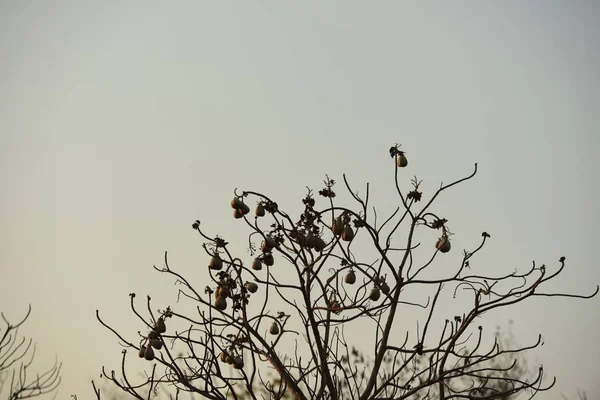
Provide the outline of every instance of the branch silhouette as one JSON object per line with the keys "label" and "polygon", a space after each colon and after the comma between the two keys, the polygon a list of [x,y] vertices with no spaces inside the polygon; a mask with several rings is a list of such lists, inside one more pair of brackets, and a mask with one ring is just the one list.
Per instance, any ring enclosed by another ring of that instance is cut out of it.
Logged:
{"label": "branch silhouette", "polygon": [[31,338],[20,337],[19,330],[29,318],[31,314],[31,304],[26,314],[18,323],[13,324],[0,312],[4,325],[0,331],[0,394],[6,394],[8,400],[19,400],[32,398],[55,392],[61,381],[60,372],[62,365],[56,359],[51,367],[41,373],[33,374],[31,370],[35,359],[36,351],[36,346]]}
{"label": "branch silhouette", "polygon": [[[317,206],[316,194],[309,188],[302,201],[303,207],[297,220],[281,209],[274,198],[252,190],[235,191],[231,204],[233,216],[248,233],[248,257],[235,255],[227,239],[206,232],[198,219],[191,227],[199,234],[207,259],[209,283],[203,289],[195,283],[195,277],[187,277],[170,266],[166,251],[163,267],[153,269],[176,280],[178,305],[153,312],[149,295],[143,313],[131,293],[130,308],[146,329],[130,340],[98,315],[98,320],[118,338],[124,347],[120,372],[101,370],[110,383],[137,399],[149,398],[152,393],[165,392],[173,399],[186,392],[210,399],[342,399],[363,400],[386,399],[501,399],[524,392],[534,394],[551,389],[556,379],[545,382],[542,366],[535,374],[525,374],[520,361],[526,351],[542,344],[541,335],[532,346],[512,346],[489,334],[477,321],[481,316],[501,308],[515,307],[533,297],[591,298],[598,293],[598,287],[589,295],[545,291],[547,281],[557,278],[567,265],[563,256],[553,268],[534,263],[525,271],[495,276],[477,272],[476,259],[492,236],[484,231],[475,247],[463,251],[460,262],[454,267],[447,265],[447,254],[453,250],[449,220],[431,210],[443,193],[476,177],[477,163],[470,174],[441,186],[426,200],[416,176],[409,181],[409,190],[403,190],[408,158],[397,144],[389,150],[393,163],[393,181],[400,206],[378,226],[378,212],[370,204],[370,187],[367,183],[364,195],[354,190],[345,174],[342,185],[356,207],[344,207],[337,204],[336,182],[327,175],[318,195],[324,206]],[[142,379],[132,382],[128,349],[151,364]],[[422,314],[413,331],[398,323],[409,309]],[[460,302],[462,312],[448,316],[448,302]],[[351,341],[357,330],[372,332],[370,336]],[[102,396],[94,383],[96,398]],[[256,203],[253,214],[248,204]]]}

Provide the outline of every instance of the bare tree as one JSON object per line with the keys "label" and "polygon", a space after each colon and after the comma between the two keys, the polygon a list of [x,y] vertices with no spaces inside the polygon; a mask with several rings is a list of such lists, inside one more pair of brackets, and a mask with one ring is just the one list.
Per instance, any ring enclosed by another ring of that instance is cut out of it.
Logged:
{"label": "bare tree", "polygon": [[0,330],[0,395],[6,395],[7,400],[18,400],[31,398],[55,392],[61,381],[60,372],[62,364],[58,364],[56,358],[53,366],[40,374],[31,371],[36,352],[36,346],[31,338],[19,337],[19,329],[29,317],[31,312],[31,305],[29,305],[27,313],[21,321],[13,325],[7,319],[2,312],[0,314],[4,323],[4,328]]}
{"label": "bare tree", "polygon": [[[129,340],[97,315],[99,322],[115,334],[124,346],[119,373],[102,368],[104,377],[138,400],[170,388],[169,397],[178,399],[185,392],[208,399],[283,398],[287,395],[295,399],[500,399],[523,392],[530,396],[553,387],[555,380],[545,381],[542,367],[532,376],[521,376],[517,359],[527,350],[542,344],[541,335],[532,345],[506,348],[475,321],[497,309],[515,306],[534,297],[590,298],[598,294],[598,286],[591,295],[545,292],[545,283],[561,274],[567,264],[561,256],[555,269],[534,263],[524,271],[496,275],[485,272],[485,267],[475,265],[476,256],[491,236],[483,231],[480,242],[462,253],[459,263],[452,269],[444,259],[452,247],[448,219],[431,210],[441,194],[475,177],[477,164],[470,175],[441,186],[427,199],[420,190],[421,182],[415,176],[406,190],[405,173],[409,162],[398,144],[388,150],[393,162],[393,182],[399,206],[383,219],[371,205],[369,183],[363,195],[354,190],[344,174],[343,181],[354,207],[339,206],[334,181],[327,176],[319,193],[326,205],[318,207],[314,192],[308,188],[298,220],[282,210],[274,199],[256,191],[234,191],[233,215],[248,232],[249,259],[235,255],[225,237],[209,235],[197,221],[192,225],[204,242],[211,284],[203,288],[170,266],[165,252],[164,267],[154,269],[175,279],[179,285],[177,305],[153,312],[149,295],[142,313],[132,292],[129,306],[146,330]],[[152,362],[142,377],[131,376],[140,361],[131,360],[126,349],[134,349],[138,357]],[[414,315],[416,324],[407,326],[405,315]],[[250,214],[249,202],[256,201],[255,214]],[[278,379],[265,375],[269,369]],[[515,362],[500,363],[508,358]]]}

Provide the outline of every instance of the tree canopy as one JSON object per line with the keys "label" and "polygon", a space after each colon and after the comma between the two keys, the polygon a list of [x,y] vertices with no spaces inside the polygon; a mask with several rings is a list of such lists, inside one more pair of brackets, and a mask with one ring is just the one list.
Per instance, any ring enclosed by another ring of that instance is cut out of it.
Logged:
{"label": "tree canopy", "polygon": [[[235,192],[231,204],[234,219],[248,232],[247,254],[236,254],[226,237],[211,235],[198,220],[191,225],[201,238],[210,282],[198,283],[194,276],[185,276],[171,266],[166,252],[163,266],[154,268],[177,282],[177,304],[154,310],[150,295],[141,307],[132,292],[130,306],[143,328],[138,335],[120,332],[97,313],[97,319],[125,345],[119,372],[102,369],[104,378],[137,399],[145,399],[150,393],[167,392],[175,399],[186,391],[210,399],[279,399],[287,396],[296,399],[499,399],[526,392],[530,395],[552,388],[554,380],[545,379],[542,366],[532,374],[524,374],[523,353],[544,343],[541,337],[526,347],[504,342],[477,321],[482,315],[538,297],[589,298],[597,294],[584,295],[546,291],[547,282],[557,278],[567,266],[565,256],[549,266],[533,262],[530,267],[496,275],[482,272],[475,260],[492,236],[484,231],[475,246],[461,251],[452,245],[452,237],[463,233],[451,231],[450,217],[437,213],[435,207],[442,194],[476,177],[477,163],[470,174],[441,186],[429,195],[421,191],[421,181],[415,176],[407,179],[408,157],[399,144],[389,148],[397,206],[391,214],[382,217],[371,204],[369,183],[362,194],[358,193],[344,174],[342,188],[355,206],[340,206],[337,182],[328,176],[317,193],[308,188],[298,215],[282,210],[275,197],[247,189]],[[444,258],[448,252],[461,252],[460,263],[450,266]],[[148,363],[141,379],[138,373],[141,361]],[[405,315],[416,315],[416,321],[407,321]],[[99,387],[94,383],[97,398],[102,397]]]}

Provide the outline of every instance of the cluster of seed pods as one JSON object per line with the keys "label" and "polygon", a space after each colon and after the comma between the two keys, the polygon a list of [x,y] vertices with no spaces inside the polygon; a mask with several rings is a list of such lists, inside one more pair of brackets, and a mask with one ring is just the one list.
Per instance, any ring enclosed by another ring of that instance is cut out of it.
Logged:
{"label": "cluster of seed pods", "polygon": [[157,319],[153,329],[149,333],[144,342],[140,347],[138,354],[140,358],[144,358],[149,361],[154,360],[155,356],[153,349],[160,350],[164,344],[160,335],[166,332],[166,327],[164,317],[161,316]]}

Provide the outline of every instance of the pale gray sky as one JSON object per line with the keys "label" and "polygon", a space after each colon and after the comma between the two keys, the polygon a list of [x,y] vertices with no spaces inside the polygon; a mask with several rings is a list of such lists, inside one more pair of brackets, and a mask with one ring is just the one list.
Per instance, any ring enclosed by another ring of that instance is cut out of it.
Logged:
{"label": "pale gray sky", "polygon": [[[439,184],[469,173],[475,161],[481,166],[477,178],[443,197],[438,204],[453,225],[455,249],[471,247],[485,229],[493,238],[478,262],[504,270],[529,267],[532,260],[555,267],[560,256],[567,256],[568,268],[554,289],[588,294],[600,281],[600,272],[595,255],[599,199],[597,171],[600,119],[600,3],[591,1],[330,2],[86,1],[31,2],[1,1],[0,10],[0,182],[3,189],[0,223],[0,309],[16,321],[31,301],[34,312],[24,332],[36,337],[42,363],[57,354],[64,363],[60,399],[77,392],[81,399],[91,397],[90,379],[98,376],[101,364],[117,368],[121,350],[112,336],[95,322],[95,308],[121,330],[133,333],[142,327],[128,313],[128,293],[152,294],[157,307],[175,303],[173,281],[152,272],[151,265],[161,265],[164,250],[169,250],[172,264],[187,273],[205,273],[206,260],[190,224],[197,217],[209,231],[238,238],[228,204],[234,187],[264,191],[298,212],[305,185],[318,189],[326,172],[338,180],[345,171],[356,184],[371,182],[377,203],[389,210],[397,200],[390,196],[390,160],[386,150],[398,141],[408,153],[410,172],[425,180],[429,192]],[[534,357],[559,379],[558,390],[541,398],[559,399],[560,391],[573,397],[578,387],[600,397],[599,298],[587,301],[543,299],[492,316],[491,325],[514,320],[517,340],[527,344],[541,331],[546,344]]]}

